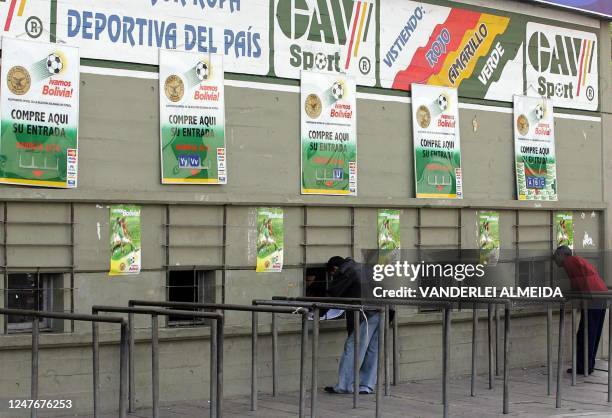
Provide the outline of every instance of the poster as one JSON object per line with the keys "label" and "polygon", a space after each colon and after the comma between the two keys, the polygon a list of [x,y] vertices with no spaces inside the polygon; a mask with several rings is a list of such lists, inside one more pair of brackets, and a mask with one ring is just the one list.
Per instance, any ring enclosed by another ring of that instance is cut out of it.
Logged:
{"label": "poster", "polygon": [[84,58],[158,65],[159,49],[174,49],[205,54],[220,54],[225,56],[225,70],[229,72],[264,75],[269,73],[270,42],[269,37],[269,0],[179,1],[157,0],[62,0],[57,2],[57,37],[67,43],[80,47]]}
{"label": "poster", "polygon": [[383,1],[381,5],[381,22],[385,22],[380,34],[380,79],[382,87],[409,91],[412,83],[446,86],[458,88],[460,96],[492,100],[512,101],[512,95],[523,93],[523,50],[525,22],[516,15],[512,17],[490,14],[472,10],[412,1]]}
{"label": "poster", "polygon": [[586,32],[529,22],[526,29],[527,52],[526,57],[526,84],[536,90],[538,95],[551,99],[555,107],[563,107],[595,111],[598,107],[598,94],[599,90],[598,81],[598,49],[597,34],[590,32]]}
{"label": "poster", "polygon": [[555,237],[555,248],[563,245],[568,247],[573,250],[574,246],[574,237],[573,216],[572,212],[556,212],[554,215]]}
{"label": "poster", "polygon": [[415,158],[415,170],[416,198],[444,198],[459,199],[463,198],[462,189],[462,179],[457,90],[452,88],[412,84],[412,113],[413,135]]}
{"label": "poster", "polygon": [[141,210],[140,206],[128,205],[114,205],[110,207],[110,218],[109,222],[110,230],[110,268],[109,275],[130,275],[140,273],[142,256],[141,251]]}
{"label": "poster", "polygon": [[400,210],[384,209],[378,209],[378,246],[379,250],[394,250],[400,248]]}
{"label": "poster", "polygon": [[284,241],[283,208],[258,208],[257,213],[257,259],[256,272],[281,272],[283,265]]}
{"label": "poster", "polygon": [[5,38],[3,40],[0,99],[1,128],[0,149],[0,183],[60,188],[77,188],[78,170],[79,50],[63,45]]}
{"label": "poster", "polygon": [[551,100],[536,97],[514,96],[514,103],[515,168],[518,200],[538,200],[557,201],[557,185],[554,131],[553,108]]}
{"label": "poster", "polygon": [[160,50],[160,123],[162,184],[227,184],[227,167],[225,141],[225,117],[223,57],[219,55],[200,54],[178,51]]}
{"label": "poster", "polygon": [[277,77],[299,79],[301,70],[322,72],[345,73],[354,77],[359,85],[372,86],[376,85],[377,41],[378,24],[376,9],[378,0],[306,0],[300,1],[274,0],[274,69]]}
{"label": "poster", "polygon": [[490,211],[485,212],[479,212],[478,225],[479,234],[478,238],[480,254],[480,264],[492,266],[496,265],[499,260],[500,252],[499,214],[498,212]]}
{"label": "poster", "polygon": [[342,74],[325,74],[303,71],[302,75],[301,90],[301,194],[344,195],[357,195],[357,149],[356,126],[356,87],[355,80]]}

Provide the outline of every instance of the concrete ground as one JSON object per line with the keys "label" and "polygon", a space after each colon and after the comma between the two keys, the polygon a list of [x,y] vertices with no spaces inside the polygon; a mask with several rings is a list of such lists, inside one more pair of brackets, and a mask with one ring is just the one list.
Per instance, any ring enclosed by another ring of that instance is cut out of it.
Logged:
{"label": "concrete ground", "polygon": [[[510,390],[510,416],[533,417],[612,417],[612,404],[607,404],[607,363],[602,361],[597,364],[597,370],[587,378],[578,376],[576,387],[570,386],[570,376],[564,372],[562,392],[563,403],[560,409],[555,409],[554,382],[553,378],[553,395],[546,396],[546,368],[511,369]],[[439,380],[423,380],[403,383],[391,389],[391,396],[383,398],[383,417],[412,417],[442,417],[441,394],[441,384]],[[470,381],[469,376],[451,379],[449,394],[450,398],[449,417],[475,417],[480,418],[502,416],[502,379],[498,377],[492,390],[488,390],[488,379],[484,374],[477,378],[476,397],[469,397]],[[224,400],[225,418],[251,417],[274,418],[297,417],[298,393],[289,393],[273,398],[268,394],[260,394],[257,413],[249,411],[249,398],[229,398]],[[319,418],[374,417],[374,395],[360,396],[360,407],[352,410],[352,395],[328,395],[321,390],[318,396]],[[160,412],[160,418],[196,418],[208,416],[208,404],[193,402],[185,402],[175,405],[165,405]],[[151,409],[142,409],[129,416],[136,418],[151,417]]]}

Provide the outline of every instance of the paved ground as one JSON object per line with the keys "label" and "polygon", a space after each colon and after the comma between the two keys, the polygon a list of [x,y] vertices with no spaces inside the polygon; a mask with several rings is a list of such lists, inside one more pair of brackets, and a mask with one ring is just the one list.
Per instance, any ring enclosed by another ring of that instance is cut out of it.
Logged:
{"label": "paved ground", "polygon": [[[555,409],[555,397],[546,395],[546,368],[517,369],[511,370],[510,400],[510,416],[533,417],[612,417],[612,405],[607,402],[607,364],[599,361],[596,372],[587,378],[578,376],[578,385],[571,388],[569,375],[564,374],[563,387],[563,408]],[[439,380],[426,380],[404,383],[392,389],[392,396],[383,398],[383,418],[397,417],[439,417],[443,414],[440,402],[441,385]],[[469,397],[469,375],[451,380],[450,391],[450,417],[475,417],[480,418],[502,416],[502,381],[497,377],[494,390],[489,390],[486,376],[479,376],[477,383],[477,397]],[[265,394],[260,395],[258,412],[249,411],[249,398],[225,399],[225,418],[249,417],[276,418],[297,417],[297,393],[288,393],[274,398]],[[328,395],[320,390],[319,397],[319,418],[374,417],[374,395],[362,396],[360,409],[352,409],[352,395]],[[208,417],[207,405],[189,402],[185,402],[178,405],[164,406],[160,412],[160,418],[185,418]],[[151,410],[142,409],[129,416],[136,418],[151,417]]]}

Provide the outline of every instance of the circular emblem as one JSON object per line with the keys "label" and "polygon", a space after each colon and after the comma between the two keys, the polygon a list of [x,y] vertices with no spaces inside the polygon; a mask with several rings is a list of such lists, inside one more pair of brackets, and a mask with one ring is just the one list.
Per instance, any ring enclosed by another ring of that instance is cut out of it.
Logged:
{"label": "circular emblem", "polygon": [[588,86],[586,90],[586,96],[589,101],[591,101],[593,100],[595,95],[595,91],[593,87],[592,86]]}
{"label": "circular emblem", "polygon": [[29,90],[31,85],[31,78],[29,73],[25,67],[19,66],[14,66],[8,71],[7,78],[7,84],[9,89],[13,94],[18,95],[22,95],[26,94]]}
{"label": "circular emblem", "polygon": [[529,131],[529,123],[527,118],[525,115],[521,114],[517,119],[517,129],[521,135],[526,135]]}
{"label": "circular emblem", "polygon": [[120,271],[125,271],[126,267],[126,265],[123,261],[121,264],[120,262]]}
{"label": "circular emblem", "polygon": [[362,57],[359,62],[359,69],[362,75],[366,75],[370,73],[371,69],[371,63],[368,57]]}
{"label": "circular emblem", "polygon": [[170,101],[175,102],[180,101],[183,97],[185,89],[184,84],[182,80],[179,76],[175,75],[171,75],[165,80],[164,90],[167,97]]}
{"label": "circular emblem", "polygon": [[307,114],[310,118],[315,119],[319,117],[322,111],[322,104],[320,98],[315,94],[311,94],[307,96],[305,103],[305,110]]}
{"label": "circular emblem", "polygon": [[426,128],[430,125],[431,121],[431,114],[429,110],[425,105],[422,105],[418,107],[416,114],[417,121],[420,127],[422,128]]}

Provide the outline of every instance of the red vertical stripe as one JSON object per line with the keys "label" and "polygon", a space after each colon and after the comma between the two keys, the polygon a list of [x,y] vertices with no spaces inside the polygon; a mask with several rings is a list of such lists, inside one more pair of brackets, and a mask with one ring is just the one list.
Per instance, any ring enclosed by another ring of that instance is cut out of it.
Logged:
{"label": "red vertical stripe", "polygon": [[587,41],[583,39],[582,46],[581,57],[580,61],[579,70],[579,75],[577,93],[576,95],[579,96],[580,94],[580,90],[583,71],[584,58],[585,52],[587,45]]}
{"label": "red vertical stripe", "polygon": [[4,31],[6,32],[10,30],[11,23],[13,16],[17,0],[11,0],[11,2],[7,16],[7,18],[5,24]]}
{"label": "red vertical stripe", "polygon": [[354,40],[356,29],[360,14],[361,1],[357,3],[356,11],[354,15],[352,31],[348,50],[346,63],[345,65],[345,69],[349,68],[352,52]]}

